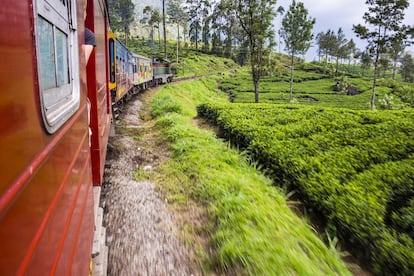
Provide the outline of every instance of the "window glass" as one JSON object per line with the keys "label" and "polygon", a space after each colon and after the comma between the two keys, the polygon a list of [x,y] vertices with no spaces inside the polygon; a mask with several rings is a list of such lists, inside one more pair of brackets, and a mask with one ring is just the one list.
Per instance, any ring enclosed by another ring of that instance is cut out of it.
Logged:
{"label": "window glass", "polygon": [[39,16],[38,25],[38,32],[39,56],[40,86],[42,90],[45,90],[54,87],[56,82],[55,68],[54,59],[55,61],[54,53],[53,30],[53,25],[48,22]]}
{"label": "window glass", "polygon": [[57,30],[56,31],[56,39],[57,71],[57,86],[61,86],[69,83],[69,77],[68,56],[68,52],[67,35],[62,32],[63,31]]}
{"label": "window glass", "polygon": [[115,51],[114,47],[115,47],[114,41],[115,40],[111,39],[109,41],[109,50],[110,68],[110,80],[111,82],[115,82]]}

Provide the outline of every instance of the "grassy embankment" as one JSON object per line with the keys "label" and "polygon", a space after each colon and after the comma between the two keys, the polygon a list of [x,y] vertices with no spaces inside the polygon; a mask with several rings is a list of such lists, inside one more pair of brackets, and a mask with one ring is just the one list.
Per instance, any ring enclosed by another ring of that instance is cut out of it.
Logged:
{"label": "grassy embankment", "polygon": [[[282,190],[272,185],[272,181],[265,177],[250,165],[246,157],[215,136],[214,132],[198,128],[194,122],[197,105],[207,102],[226,102],[226,95],[216,90],[216,77],[209,77],[196,81],[183,83],[174,86],[168,85],[155,96],[152,102],[152,113],[156,120],[156,124],[172,152],[172,159],[163,165],[158,180],[169,202],[185,205],[191,203],[207,210],[208,224],[201,229],[196,229],[193,234],[207,235],[211,249],[206,248],[200,254],[204,259],[204,268],[206,272],[213,271],[220,273],[260,275],[346,275],[350,274],[332,243],[329,249],[316,235],[309,225],[298,217],[289,209],[287,197]],[[201,246],[196,244],[190,239],[189,243],[193,246]]]}

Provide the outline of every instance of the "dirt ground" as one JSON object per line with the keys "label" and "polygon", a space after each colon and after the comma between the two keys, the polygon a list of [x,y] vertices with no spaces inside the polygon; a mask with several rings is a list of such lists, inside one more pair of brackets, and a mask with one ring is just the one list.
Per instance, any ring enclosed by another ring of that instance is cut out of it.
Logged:
{"label": "dirt ground", "polygon": [[157,139],[151,129],[153,122],[141,119],[149,116],[142,99],[149,98],[158,90],[152,89],[137,97],[132,98],[123,110],[116,128],[116,135],[110,138],[109,147],[101,196],[101,204],[104,209],[104,223],[107,233],[107,244],[109,249],[108,266],[108,275],[201,275],[200,269],[194,261],[194,253],[192,249],[185,246],[185,242],[180,238],[181,218],[179,214],[169,207],[154,183],[147,181],[135,181],[134,172],[139,168],[145,171],[153,170],[162,162],[169,158],[169,153],[164,145],[157,143]]}

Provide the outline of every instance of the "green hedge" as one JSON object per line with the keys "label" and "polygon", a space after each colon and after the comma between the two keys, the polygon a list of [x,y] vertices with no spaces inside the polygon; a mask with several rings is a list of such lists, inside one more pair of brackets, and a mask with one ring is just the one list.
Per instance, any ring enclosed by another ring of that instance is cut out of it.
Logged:
{"label": "green hedge", "polygon": [[222,136],[228,139],[238,146],[247,149],[258,162],[271,173],[276,182],[298,190],[303,196],[309,207],[321,212],[328,221],[328,228],[336,231],[337,235],[352,246],[354,254],[371,264],[372,270],[377,274],[414,275],[414,243],[413,239],[414,219],[414,116],[413,110],[376,112],[308,107],[298,105],[234,104],[206,104],[198,107],[198,114],[218,125]]}

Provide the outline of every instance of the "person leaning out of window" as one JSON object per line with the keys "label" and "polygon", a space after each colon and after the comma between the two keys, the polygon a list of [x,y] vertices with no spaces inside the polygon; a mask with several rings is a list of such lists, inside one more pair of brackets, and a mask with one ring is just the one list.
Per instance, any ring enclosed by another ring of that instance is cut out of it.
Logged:
{"label": "person leaning out of window", "polygon": [[[83,51],[85,55],[86,64],[88,64],[88,61],[93,50],[96,45],[96,39],[94,33],[89,29],[85,27],[85,41],[83,46],[82,44]],[[87,10],[87,0],[85,0],[83,1],[84,5],[84,20],[86,20],[87,13],[86,8]]]}

